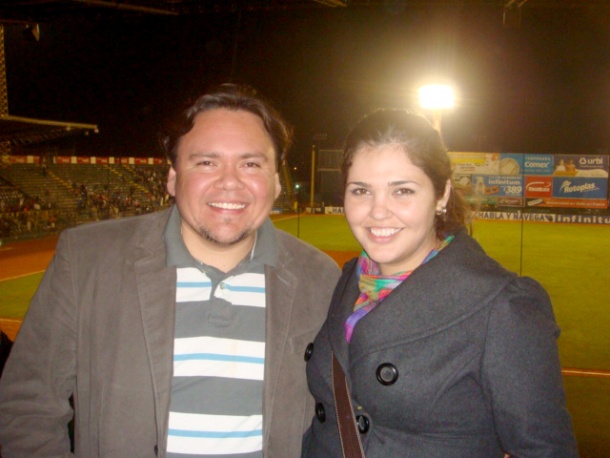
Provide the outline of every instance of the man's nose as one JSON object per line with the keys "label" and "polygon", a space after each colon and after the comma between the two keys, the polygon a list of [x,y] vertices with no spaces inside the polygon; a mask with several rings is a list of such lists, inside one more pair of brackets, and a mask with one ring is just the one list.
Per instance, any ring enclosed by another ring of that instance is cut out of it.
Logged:
{"label": "man's nose", "polygon": [[238,189],[242,187],[243,184],[239,176],[238,169],[234,166],[228,165],[221,168],[219,177],[216,184],[218,188],[219,187],[226,190]]}

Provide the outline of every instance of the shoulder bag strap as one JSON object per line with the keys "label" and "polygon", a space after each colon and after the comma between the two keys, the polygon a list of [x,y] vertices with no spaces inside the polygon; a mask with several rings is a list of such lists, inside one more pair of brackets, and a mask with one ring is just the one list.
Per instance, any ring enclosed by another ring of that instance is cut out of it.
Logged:
{"label": "shoulder bag strap", "polygon": [[347,381],[342,368],[333,352],[332,359],[332,372],[333,386],[335,406],[339,431],[344,458],[363,458],[365,457],[354,415]]}

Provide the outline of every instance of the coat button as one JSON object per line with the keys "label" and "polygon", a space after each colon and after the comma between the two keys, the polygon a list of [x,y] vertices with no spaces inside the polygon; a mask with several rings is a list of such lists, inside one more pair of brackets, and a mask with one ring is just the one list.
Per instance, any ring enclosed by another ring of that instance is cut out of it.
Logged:
{"label": "coat button", "polygon": [[312,356],[314,347],[314,345],[313,343],[309,343],[306,348],[304,355],[304,359],[306,362],[310,360]]}
{"label": "coat button", "polygon": [[386,385],[391,385],[395,383],[398,378],[399,374],[398,375],[398,370],[393,364],[389,363],[385,363],[380,365],[377,369],[376,374],[377,379],[381,384]]}
{"label": "coat button", "polygon": [[357,415],[356,417],[356,421],[358,428],[358,429],[361,434],[365,434],[369,431],[370,423],[368,417],[364,415]]}
{"label": "coat button", "polygon": [[326,414],[324,406],[322,403],[317,403],[315,407],[315,414],[320,423],[324,423],[326,419]]}

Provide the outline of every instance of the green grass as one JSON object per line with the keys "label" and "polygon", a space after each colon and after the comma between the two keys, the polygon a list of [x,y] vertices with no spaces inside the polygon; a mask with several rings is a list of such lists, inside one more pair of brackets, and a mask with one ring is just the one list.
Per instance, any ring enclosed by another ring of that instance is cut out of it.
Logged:
{"label": "green grass", "polygon": [[[543,284],[551,296],[558,323],[563,330],[558,345],[563,367],[610,370],[610,270],[607,258],[610,251],[610,226],[554,224],[527,222],[478,221],[473,224],[473,234],[489,254],[510,270],[533,277]],[[610,378],[564,377],[569,406],[572,415],[582,458],[610,457],[610,416]],[[298,218],[279,215],[273,219],[276,226],[324,250],[341,251],[360,251],[360,246],[352,235],[343,216],[302,215]],[[41,278],[41,273],[0,283],[0,316],[21,318]]]}
{"label": "green grass", "polygon": [[[550,224],[531,222],[475,221],[472,228],[473,235],[491,256],[512,271],[535,278],[546,288],[552,298],[557,320],[562,330],[559,346],[563,365],[567,367],[577,367],[610,370],[610,346],[607,335],[610,328],[610,271],[607,267],[606,253],[610,253],[610,226]],[[275,222],[276,226],[324,250],[342,250],[359,251],[359,246],[342,216],[305,215],[298,218],[279,219]]]}
{"label": "green grass", "polygon": [[15,318],[22,319],[26,312],[30,301],[35,292],[42,277],[42,272],[14,279],[4,281],[0,281],[0,317],[9,318]]}

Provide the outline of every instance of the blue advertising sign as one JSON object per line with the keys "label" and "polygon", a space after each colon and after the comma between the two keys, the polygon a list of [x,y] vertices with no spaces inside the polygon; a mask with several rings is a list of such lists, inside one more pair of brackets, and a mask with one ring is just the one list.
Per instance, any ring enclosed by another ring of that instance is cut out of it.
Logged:
{"label": "blue advertising sign", "polygon": [[474,175],[473,178],[473,194],[476,195],[488,197],[495,196],[521,197],[523,193],[523,178],[522,176]]}
{"label": "blue advertising sign", "polygon": [[523,164],[524,168],[524,174],[529,175],[553,175],[554,166],[553,155],[547,154],[524,154],[524,160]]}
{"label": "blue advertising sign", "polygon": [[555,176],[553,179],[553,197],[564,198],[606,199],[608,192],[608,178],[601,178],[569,176]]}

